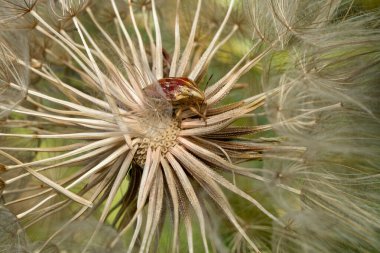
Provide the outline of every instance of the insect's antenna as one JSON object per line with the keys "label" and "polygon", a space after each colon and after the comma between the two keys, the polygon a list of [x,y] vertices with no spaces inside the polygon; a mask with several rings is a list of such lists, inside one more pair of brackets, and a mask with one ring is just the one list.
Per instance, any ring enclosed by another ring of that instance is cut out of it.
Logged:
{"label": "insect's antenna", "polygon": [[214,74],[212,73],[207,81],[205,86],[204,89],[205,90],[206,90],[210,82],[213,77]]}
{"label": "insect's antenna", "polygon": [[164,48],[162,48],[163,59],[166,64],[170,65],[172,60],[171,56],[168,51]]}
{"label": "insect's antenna", "polygon": [[[204,88],[204,90],[206,90],[210,82],[214,75],[213,72],[208,79]],[[202,105],[206,105],[207,107],[206,100],[207,99],[203,100],[201,105],[204,106]]]}

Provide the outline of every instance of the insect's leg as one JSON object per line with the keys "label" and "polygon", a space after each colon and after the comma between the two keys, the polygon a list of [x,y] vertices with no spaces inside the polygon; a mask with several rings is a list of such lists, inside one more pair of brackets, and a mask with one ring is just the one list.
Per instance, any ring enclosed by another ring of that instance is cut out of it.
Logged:
{"label": "insect's leg", "polygon": [[206,117],[208,108],[207,105],[203,111],[202,116],[202,117],[204,120],[206,124],[207,127],[207,124]]}
{"label": "insect's leg", "polygon": [[181,122],[183,109],[180,107],[176,112],[175,116],[178,121]]}
{"label": "insect's leg", "polygon": [[199,110],[198,111],[195,107],[191,106],[190,105],[189,109],[196,114],[202,118],[206,125],[207,125],[207,123],[205,115],[200,113]]}
{"label": "insect's leg", "polygon": [[202,103],[203,104],[199,104],[197,103],[199,109],[199,113],[200,111],[201,113],[203,106],[204,108],[201,118],[202,116],[202,118],[205,122],[206,127],[207,126],[207,122],[206,118],[208,107],[206,103],[205,102],[204,100]]}

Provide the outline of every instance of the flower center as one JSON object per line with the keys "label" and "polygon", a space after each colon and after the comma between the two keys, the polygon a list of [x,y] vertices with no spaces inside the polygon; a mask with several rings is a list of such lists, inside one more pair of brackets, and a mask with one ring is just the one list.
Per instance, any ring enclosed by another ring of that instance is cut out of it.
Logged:
{"label": "flower center", "polygon": [[145,164],[148,148],[150,147],[154,150],[160,147],[161,154],[164,155],[168,152],[169,148],[174,146],[176,144],[176,140],[180,130],[178,120],[173,119],[166,128],[158,129],[155,132],[154,136],[148,137],[143,138],[139,146],[136,154],[134,160],[139,166],[143,168]]}

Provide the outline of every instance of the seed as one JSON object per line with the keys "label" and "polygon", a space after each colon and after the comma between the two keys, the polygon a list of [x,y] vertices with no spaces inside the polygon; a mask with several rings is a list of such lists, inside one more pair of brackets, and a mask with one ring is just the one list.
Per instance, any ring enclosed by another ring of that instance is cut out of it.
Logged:
{"label": "seed", "polygon": [[6,170],[6,166],[4,164],[0,164],[0,173],[7,171]]}
{"label": "seed", "polygon": [[3,179],[0,178],[0,196],[2,194],[6,184],[5,183],[3,180]]}

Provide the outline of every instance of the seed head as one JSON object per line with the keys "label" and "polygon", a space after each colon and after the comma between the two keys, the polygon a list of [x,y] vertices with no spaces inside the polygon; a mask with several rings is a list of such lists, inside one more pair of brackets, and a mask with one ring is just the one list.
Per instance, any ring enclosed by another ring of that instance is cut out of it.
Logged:
{"label": "seed head", "polygon": [[[371,108],[372,100],[351,92],[358,83],[367,82],[362,87],[373,87],[375,72],[370,66],[379,66],[378,37],[372,15],[349,18],[350,7],[340,1],[292,2],[287,7],[281,2],[247,1],[243,4],[235,0],[224,3],[205,1],[169,1],[164,5],[156,1],[110,1],[106,3],[86,1],[45,1],[12,3],[0,0],[0,7],[11,6],[30,31],[30,59],[18,54],[20,46],[13,35],[1,39],[4,92],[12,91],[18,96],[8,97],[1,94],[0,110],[13,113],[2,123],[0,135],[0,187],[2,200],[22,224],[23,229],[32,231],[53,220],[57,221],[38,247],[37,252],[51,246],[64,250],[74,243],[80,252],[96,248],[96,243],[110,224],[114,227],[102,246],[111,251],[119,250],[121,241],[127,242],[128,251],[150,252],[168,248],[164,235],[171,231],[169,251],[175,252],[184,250],[201,252],[239,250],[254,252],[274,251],[295,252],[305,249],[310,252],[337,252],[341,243],[349,245],[347,238],[358,241],[354,234],[368,228],[366,249],[374,249],[377,244],[373,239],[377,230],[375,205],[378,193],[368,198],[353,190],[351,177],[376,185],[374,167],[370,163],[351,165],[345,152],[359,156],[366,147],[347,145],[348,137],[364,137],[354,131],[343,131],[348,125],[346,119],[353,120],[358,115],[371,125],[378,121],[378,113]],[[237,234],[229,245],[219,238],[219,231]],[[1,22],[20,27],[20,23],[9,16],[0,15]],[[84,243],[79,231],[76,224],[82,223],[87,239]],[[336,225],[342,234],[321,232]],[[336,136],[343,137],[345,145],[339,145]],[[368,72],[369,79],[362,77],[359,70]],[[174,87],[167,87],[164,80],[171,80]],[[94,227],[89,217],[98,217]],[[253,210],[248,216],[239,209]],[[350,222],[360,230],[348,229]],[[333,246],[322,243],[324,238],[331,242]],[[208,11],[212,6],[216,6],[215,13]],[[242,21],[250,18],[252,26]],[[316,42],[321,35],[321,46]],[[261,78],[264,89],[258,84]]]}

